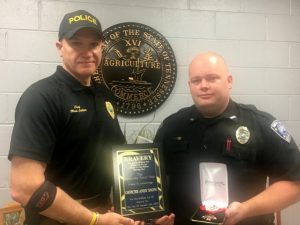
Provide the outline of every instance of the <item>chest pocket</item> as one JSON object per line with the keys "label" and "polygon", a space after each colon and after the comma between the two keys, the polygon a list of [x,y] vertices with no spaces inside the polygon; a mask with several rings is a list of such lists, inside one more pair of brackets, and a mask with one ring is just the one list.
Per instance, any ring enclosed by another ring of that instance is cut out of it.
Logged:
{"label": "chest pocket", "polygon": [[228,158],[235,159],[241,161],[247,161],[251,162],[256,160],[257,156],[256,151],[254,146],[248,145],[242,146],[237,143],[233,143],[229,148],[228,143],[226,143],[223,145],[222,154],[225,157],[230,157]]}
{"label": "chest pocket", "polygon": [[222,155],[225,157],[230,157],[228,158],[240,161],[251,162],[255,161],[257,158],[258,143],[259,137],[256,136],[256,133],[252,127],[247,124],[240,124],[234,123],[230,121],[226,121],[226,129],[218,129],[222,131],[220,135],[216,134],[216,136],[221,136],[220,143],[222,143]]}
{"label": "chest pocket", "polygon": [[180,136],[176,137],[171,137],[166,139],[164,145],[165,143],[166,154],[176,154],[187,153],[188,149],[188,143],[186,139]]}
{"label": "chest pocket", "polygon": [[172,171],[185,168],[188,165],[187,161],[189,161],[189,156],[188,143],[186,139],[178,136],[179,137],[171,137],[166,139],[164,143],[164,155],[166,163],[167,169],[170,171]]}

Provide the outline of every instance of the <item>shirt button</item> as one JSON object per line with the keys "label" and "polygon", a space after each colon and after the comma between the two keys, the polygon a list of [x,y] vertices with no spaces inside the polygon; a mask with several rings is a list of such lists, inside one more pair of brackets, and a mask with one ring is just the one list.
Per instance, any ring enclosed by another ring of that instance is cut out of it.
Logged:
{"label": "shirt button", "polygon": [[207,151],[207,146],[206,145],[202,145],[201,150],[205,151],[206,149]]}

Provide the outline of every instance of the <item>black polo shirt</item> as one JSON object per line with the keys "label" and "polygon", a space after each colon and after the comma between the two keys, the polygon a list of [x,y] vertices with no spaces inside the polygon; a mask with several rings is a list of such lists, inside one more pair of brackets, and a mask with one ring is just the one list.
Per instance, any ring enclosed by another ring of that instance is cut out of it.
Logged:
{"label": "black polo shirt", "polygon": [[[267,176],[274,180],[300,180],[300,153],[293,139],[289,140],[290,137],[284,128],[278,124],[274,117],[264,112],[259,111],[253,106],[249,106],[240,104],[230,101],[229,105],[224,113],[218,117],[210,119],[203,118],[195,106],[182,109],[164,120],[156,135],[155,142],[160,142],[163,147],[167,175],[169,176],[169,194],[171,210],[176,214],[175,225],[184,225],[193,224],[189,219],[195,211],[201,204],[200,192],[199,165],[200,162],[216,162],[226,164],[228,172],[229,203],[235,201],[244,201],[254,196],[265,189]],[[238,225],[263,225],[272,224],[273,216],[260,216],[243,221]],[[240,127],[246,127],[249,132],[244,139],[238,140],[238,138],[243,138],[242,133],[237,134]],[[275,125],[282,129],[281,133],[277,133],[270,127]]]}
{"label": "black polo shirt", "polygon": [[69,74],[59,65],[56,72],[51,76],[35,83],[28,88],[21,97],[17,105],[9,155],[9,160],[14,155],[20,156],[44,162],[48,165],[45,172],[46,178],[61,188],[74,198],[84,198],[93,196],[100,193],[108,197],[112,180],[111,167],[111,157],[110,146],[113,144],[119,144],[124,143],[125,139],[120,129],[118,121],[114,113],[111,99],[105,88],[94,83],[91,87],[82,86],[76,79]]}

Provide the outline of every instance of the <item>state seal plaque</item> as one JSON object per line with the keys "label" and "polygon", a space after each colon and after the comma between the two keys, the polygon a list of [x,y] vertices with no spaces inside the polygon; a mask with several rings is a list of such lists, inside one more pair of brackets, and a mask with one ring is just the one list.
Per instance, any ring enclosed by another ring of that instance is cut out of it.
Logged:
{"label": "state seal plaque", "polygon": [[158,108],[168,97],[173,89],[175,84],[177,71],[176,60],[172,49],[169,43],[159,32],[148,26],[138,23],[129,22],[115,25],[104,30],[104,46],[102,60],[100,65],[94,76],[94,80],[100,83],[104,83],[107,88],[112,92],[116,102],[117,111],[122,115],[131,116],[146,114]]}

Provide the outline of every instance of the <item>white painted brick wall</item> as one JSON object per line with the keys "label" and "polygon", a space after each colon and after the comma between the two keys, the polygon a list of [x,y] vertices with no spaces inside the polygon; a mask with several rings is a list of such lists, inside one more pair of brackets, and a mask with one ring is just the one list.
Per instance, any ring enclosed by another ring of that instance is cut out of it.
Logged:
{"label": "white painted brick wall", "polygon": [[291,11],[291,15],[300,15],[300,1],[298,0],[291,0],[291,7],[290,5]]}
{"label": "white painted brick wall", "polygon": [[[152,27],[156,27],[157,31],[162,29],[162,15],[163,9],[161,8],[147,8],[135,6],[126,5],[126,6],[121,7],[114,5],[108,5],[104,7],[104,12],[102,16],[102,21],[106,20],[107,18],[108,23],[105,24],[107,25],[103,25],[104,29],[115,24],[125,22],[136,22],[145,24]],[[160,18],[160,20],[157,19]]]}
{"label": "white painted brick wall", "polygon": [[29,85],[36,81],[40,79],[39,70],[39,65],[37,64],[12,61],[0,61],[1,75],[0,89],[2,93],[20,93],[24,91]]}
{"label": "white painted brick wall", "polygon": [[0,124],[10,124],[14,122],[14,114],[16,105],[20,97],[20,94],[12,94],[6,93],[8,94],[0,94]]}
{"label": "white painted brick wall", "polygon": [[[0,157],[3,156],[3,157],[7,156],[10,142],[10,139],[12,131],[13,125],[7,125],[1,124],[0,129]],[[7,169],[4,170],[7,171]]]}
{"label": "white painted brick wall", "polygon": [[[185,94],[189,93],[187,89],[188,80],[188,76],[186,76],[188,73],[188,67],[186,66],[178,66],[177,69],[177,78],[173,92],[179,94]],[[174,53],[175,55],[177,54],[175,53]]]}
{"label": "white painted brick wall", "polygon": [[[7,37],[7,49],[8,51],[7,56],[7,60],[31,62],[59,62],[59,57],[55,45],[57,38],[57,32],[32,31],[24,30],[9,30]],[[28,45],[28,49],[23,49]]]}
{"label": "white painted brick wall", "polygon": [[269,15],[267,18],[267,34],[268,40],[280,41],[284,41],[299,42],[300,38],[299,23],[300,25],[300,16],[296,16],[278,15]]}
{"label": "white painted brick wall", "polygon": [[272,85],[266,85],[266,93],[269,94],[283,94],[296,95],[294,94],[300,95],[300,69],[268,69],[267,71],[266,82],[268,82],[272,81]]}
{"label": "white painted brick wall", "polygon": [[170,10],[164,10],[162,19],[164,35],[168,37],[185,38],[199,38],[197,37],[206,38],[213,38],[215,35],[215,13],[211,12],[206,12],[186,10],[177,10],[174,9]]}
{"label": "white painted brick wall", "polygon": [[5,48],[6,40],[6,30],[4,30],[0,28],[0,60],[3,60],[5,58],[6,54],[6,46]]}
{"label": "white painted brick wall", "polygon": [[298,43],[290,43],[290,67],[293,68],[299,68],[300,66],[300,44]]}
{"label": "white painted brick wall", "polygon": [[10,162],[5,158],[7,157],[4,157],[0,156],[0,172],[1,170],[0,175],[0,188],[3,188],[8,187],[9,183],[9,175],[8,173],[4,173],[1,171],[7,171],[7,167],[8,169],[9,167]]}
{"label": "white painted brick wall", "polygon": [[241,0],[222,0],[224,1],[216,0],[190,0],[190,9],[200,10],[217,11],[223,11],[236,12],[240,11]]}
{"label": "white painted brick wall", "polygon": [[[125,22],[140,22],[152,27],[160,32],[167,38],[173,49],[177,60],[178,70],[176,85],[171,95],[163,105],[153,113],[140,117],[134,118],[120,117],[121,126],[129,143],[134,142],[137,134],[144,128],[143,135],[149,138],[153,138],[159,124],[165,117],[181,108],[192,104],[187,83],[188,64],[193,57],[200,52],[210,50],[218,52],[225,57],[234,77],[233,99],[245,103],[255,104],[258,108],[270,112],[279,119],[283,120],[300,147],[300,23],[300,0],[294,0],[153,0],[60,0],[0,0],[0,12],[1,16],[0,25],[0,206],[9,201],[9,163],[7,156],[14,119],[14,112],[16,104],[22,92],[32,83],[53,73],[60,59],[55,48],[58,27],[61,19],[65,12],[80,9],[85,9],[96,15],[100,20],[104,29],[115,24]],[[283,211],[283,225],[298,225],[300,203]]]}
{"label": "white painted brick wall", "polygon": [[216,39],[225,39],[248,40],[265,40],[266,36],[266,16],[262,14],[257,14],[237,13],[221,12],[217,12],[216,15]]}
{"label": "white painted brick wall", "polygon": [[241,11],[246,12],[256,13],[273,14],[289,14],[290,12],[290,1],[286,0],[250,0],[252,1],[245,0],[241,0]]}
{"label": "white painted brick wall", "polygon": [[[299,105],[300,101],[300,96],[298,95],[294,96],[290,96],[290,107],[289,112],[290,116],[290,120],[299,122],[300,120],[300,109]],[[295,134],[296,134],[300,135],[299,129],[297,133],[296,131]],[[299,140],[298,138],[297,140]]]}
{"label": "white painted brick wall", "polygon": [[256,41],[240,41],[234,45],[238,49],[231,49],[229,57],[233,54],[233,61],[231,62],[229,61],[230,65],[234,66],[247,67],[287,67],[289,64],[289,47],[288,43],[280,42]]}
{"label": "white painted brick wall", "polygon": [[36,0],[10,0],[8,1],[4,0],[0,0],[0,15],[4,15],[3,16],[0,21],[0,28],[15,29],[37,29],[38,27],[38,5]]}
{"label": "white painted brick wall", "polygon": [[9,193],[9,189],[7,188],[9,185],[9,173],[10,163],[5,156],[0,156],[0,195],[1,203],[4,203],[11,202],[10,196]]}
{"label": "white painted brick wall", "polygon": [[231,67],[230,70],[231,74],[234,76],[232,94],[238,95],[260,95],[265,94],[265,82],[267,70],[266,68],[247,68],[235,67]]}

